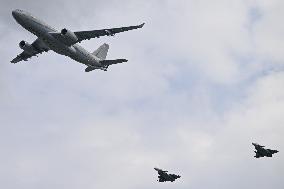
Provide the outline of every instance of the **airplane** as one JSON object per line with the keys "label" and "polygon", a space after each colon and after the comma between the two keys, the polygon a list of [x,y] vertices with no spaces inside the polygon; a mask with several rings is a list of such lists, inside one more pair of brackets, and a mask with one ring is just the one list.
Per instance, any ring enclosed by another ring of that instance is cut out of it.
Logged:
{"label": "airplane", "polygon": [[85,72],[89,72],[98,69],[102,70],[107,71],[109,65],[126,62],[129,60],[124,59],[106,60],[107,53],[109,48],[109,44],[103,44],[96,50],[92,53],[90,53],[86,50],[77,44],[84,40],[89,40],[92,38],[98,38],[102,36],[113,36],[118,33],[141,28],[143,27],[145,23],[140,25],[124,27],[98,30],[73,32],[65,28],[59,32],[53,28],[29,13],[20,9],[12,10],[12,15],[19,24],[27,30],[37,36],[38,38],[31,44],[25,41],[21,41],[18,46],[24,51],[11,61],[11,63],[17,63],[23,60],[24,61],[32,57],[47,51],[52,50],[57,53],[63,55],[67,56],[76,61],[86,65]]}
{"label": "airplane", "polygon": [[159,180],[156,181],[160,182],[164,182],[169,181],[174,182],[176,179],[181,177],[181,176],[173,174],[168,174],[167,172],[169,171],[164,171],[164,170],[157,168],[153,168],[158,172],[159,176],[158,175]]}
{"label": "airplane", "polygon": [[271,156],[275,153],[277,153],[280,151],[268,149],[263,148],[266,147],[261,145],[260,145],[256,143],[252,143],[253,146],[254,144],[254,146],[256,150],[257,151],[253,151],[255,152],[255,156],[254,156],[255,158],[266,157],[264,156],[269,157],[273,157]]}

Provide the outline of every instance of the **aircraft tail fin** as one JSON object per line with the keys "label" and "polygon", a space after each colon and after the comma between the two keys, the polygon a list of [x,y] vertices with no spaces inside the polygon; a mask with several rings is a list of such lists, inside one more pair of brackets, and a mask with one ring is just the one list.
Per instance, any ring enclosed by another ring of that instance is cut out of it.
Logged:
{"label": "aircraft tail fin", "polygon": [[92,54],[102,60],[105,60],[108,52],[109,46],[108,44],[104,43],[104,44],[100,46],[97,50],[95,50]]}

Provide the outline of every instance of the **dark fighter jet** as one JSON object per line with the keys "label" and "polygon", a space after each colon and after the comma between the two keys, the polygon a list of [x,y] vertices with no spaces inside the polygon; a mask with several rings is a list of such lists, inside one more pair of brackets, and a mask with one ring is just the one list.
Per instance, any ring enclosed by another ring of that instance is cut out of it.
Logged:
{"label": "dark fighter jet", "polygon": [[251,143],[254,145],[255,149],[255,155],[254,157],[256,158],[263,157],[267,156],[265,157],[272,157],[273,154],[279,152],[276,150],[267,149],[263,148],[266,146],[262,146],[256,143]]}
{"label": "dark fighter jet", "polygon": [[159,180],[157,181],[162,182],[170,181],[172,182],[176,180],[176,179],[181,177],[181,176],[173,174],[168,174],[167,172],[169,171],[164,171],[164,170],[157,168],[153,168],[158,172],[159,176],[158,175]]}

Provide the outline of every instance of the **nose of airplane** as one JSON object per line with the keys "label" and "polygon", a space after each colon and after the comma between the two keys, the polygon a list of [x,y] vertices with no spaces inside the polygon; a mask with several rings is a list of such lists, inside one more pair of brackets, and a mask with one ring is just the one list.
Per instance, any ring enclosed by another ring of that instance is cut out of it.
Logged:
{"label": "nose of airplane", "polygon": [[13,10],[12,13],[13,17],[16,17],[18,12],[17,10]]}
{"label": "nose of airplane", "polygon": [[12,11],[12,15],[17,21],[20,17],[21,13],[19,12],[22,12],[18,9]]}

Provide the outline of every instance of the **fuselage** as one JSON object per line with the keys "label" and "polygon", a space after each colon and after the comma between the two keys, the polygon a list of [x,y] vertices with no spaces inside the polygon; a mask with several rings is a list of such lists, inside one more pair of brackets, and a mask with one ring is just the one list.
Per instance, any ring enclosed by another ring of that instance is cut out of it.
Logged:
{"label": "fuselage", "polygon": [[263,156],[272,157],[273,154],[279,152],[276,150],[265,149],[264,146],[258,145],[260,144],[252,143],[254,146],[256,151],[255,152],[255,153],[260,155]]}
{"label": "fuselage", "polygon": [[159,180],[157,181],[162,182],[170,181],[172,182],[176,180],[177,178],[181,178],[180,177],[179,175],[171,174],[166,173],[169,171],[162,171],[164,170],[157,168],[153,168],[158,172],[159,176],[158,175]]}
{"label": "fuselage", "polygon": [[269,151],[265,149],[260,147],[256,147],[255,149],[257,150],[257,153],[263,156],[272,156],[272,155]]}
{"label": "fuselage", "polygon": [[76,44],[70,46],[66,45],[57,39],[53,37],[50,33],[55,32],[59,32],[53,28],[42,21],[36,18],[29,13],[18,9],[12,12],[12,14],[16,21],[23,27],[35,35],[43,41],[47,47],[57,53],[63,55],[67,56],[78,62],[82,63],[88,66],[101,67],[101,64],[99,63],[99,59],[92,54],[90,53],[80,46]]}

